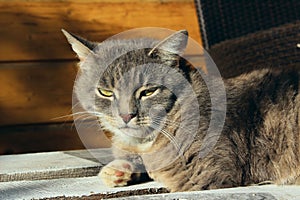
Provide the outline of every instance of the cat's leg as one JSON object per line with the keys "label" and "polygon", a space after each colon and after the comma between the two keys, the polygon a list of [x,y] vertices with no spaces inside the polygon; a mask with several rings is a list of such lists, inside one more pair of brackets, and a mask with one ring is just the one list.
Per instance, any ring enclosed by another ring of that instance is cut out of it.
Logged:
{"label": "cat's leg", "polygon": [[144,174],[135,172],[135,166],[130,162],[126,160],[116,159],[111,162],[102,168],[98,176],[99,176],[104,183],[106,185],[110,187],[115,187],[128,185],[133,184],[139,182],[142,177],[142,175]]}
{"label": "cat's leg", "polygon": [[116,187],[135,184],[148,181],[151,180],[146,171],[141,159],[138,155],[122,154],[118,152],[114,151],[114,154],[116,159],[109,163],[101,169],[98,175],[100,178],[104,183],[106,185],[110,187]]}

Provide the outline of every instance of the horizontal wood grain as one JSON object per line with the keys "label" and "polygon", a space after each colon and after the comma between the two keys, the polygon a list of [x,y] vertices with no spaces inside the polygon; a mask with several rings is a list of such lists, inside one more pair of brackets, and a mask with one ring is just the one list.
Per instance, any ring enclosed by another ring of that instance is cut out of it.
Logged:
{"label": "horizontal wood grain", "polygon": [[1,116],[0,121],[0,125],[20,124],[37,123],[52,123],[64,120],[66,119],[57,119],[57,117],[63,116],[72,113],[72,90],[77,71],[76,66],[74,62],[40,62],[34,63],[26,62],[24,63],[4,63],[0,64],[0,83],[1,87],[0,94],[0,110]]}
{"label": "horizontal wood grain", "polygon": [[4,126],[0,127],[0,155],[7,154],[14,154],[27,153],[40,152],[57,151],[72,150],[88,148],[89,149],[108,147],[110,146],[110,144],[102,132],[100,131],[93,130],[90,126],[85,128],[81,134],[78,134],[74,124],[71,121],[66,123],[46,124],[32,124],[24,125]]}
{"label": "horizontal wood grain", "polygon": [[[166,191],[166,189],[162,189],[163,185],[159,183],[153,181],[145,183],[132,185],[124,187],[109,187],[105,186],[99,177],[93,176],[94,177],[74,178],[64,178],[47,180],[25,181],[0,182],[0,199],[3,200],[29,199],[58,200],[62,200],[69,199],[78,200],[82,199],[86,200],[115,199],[123,200],[127,199],[123,194],[149,194],[146,196],[139,196],[142,197],[138,200],[153,200],[154,196],[146,197],[153,193],[157,194],[162,191]],[[182,199],[177,196],[169,199]],[[157,199],[166,199],[166,197],[158,197]],[[113,198],[118,196],[121,198]]]}
{"label": "horizontal wood grain", "polygon": [[1,45],[0,52],[0,62],[11,61],[55,60],[68,59],[72,59],[75,57],[60,30],[62,28],[95,41],[102,41],[111,36],[118,33],[129,29],[141,27],[161,27],[175,30],[186,29],[189,31],[191,37],[200,43],[200,36],[194,4],[192,0],[181,0],[169,1],[151,0],[143,1],[139,0],[113,1],[103,0],[88,1],[80,0],[69,0],[41,1],[37,0],[21,1],[10,1],[0,0],[0,41]]}
{"label": "horizontal wood grain", "polygon": [[108,161],[102,163],[94,157],[90,152],[86,150],[68,151],[64,152],[60,151],[44,153],[28,154],[9,156],[11,155],[0,156],[0,182],[20,181],[25,180],[43,180],[63,178],[72,178],[83,177],[96,176],[99,172],[100,167],[106,164],[112,160],[112,155],[110,149],[98,149],[94,151],[96,155],[104,161],[106,160]]}

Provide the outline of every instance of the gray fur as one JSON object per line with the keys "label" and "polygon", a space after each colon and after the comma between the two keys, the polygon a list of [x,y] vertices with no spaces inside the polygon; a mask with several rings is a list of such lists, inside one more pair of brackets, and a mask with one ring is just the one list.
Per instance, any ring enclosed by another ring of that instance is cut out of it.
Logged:
{"label": "gray fur", "polygon": [[[115,160],[100,172],[100,176],[109,186],[122,186],[133,182],[142,177],[138,172],[147,171],[151,178],[161,182],[172,191],[181,191],[198,190],[242,186],[268,181],[278,184],[300,184],[300,115],[299,72],[286,70],[276,71],[269,69],[258,70],[232,79],[224,80],[227,98],[227,110],[225,124],[221,134],[213,148],[205,157],[199,157],[200,151],[206,144],[204,139],[209,125],[212,111],[210,97],[218,101],[218,92],[211,96],[206,85],[215,83],[216,77],[212,76],[204,77],[210,83],[204,82],[202,77],[206,76],[191,66],[177,54],[182,53],[187,42],[183,31],[160,43],[156,40],[148,39],[113,40],[98,44],[80,64],[81,73],[75,85],[75,92],[84,108],[97,116],[104,130],[108,131],[114,147]],[[96,92],[98,88],[103,88],[114,92],[115,97],[104,98]],[[124,113],[134,114],[126,129],[120,115]],[[157,88],[156,94],[148,98],[141,95],[146,89]],[[123,171],[116,166],[124,166],[125,177],[114,177],[116,172]],[[69,41],[82,43],[82,41],[71,39]]]}

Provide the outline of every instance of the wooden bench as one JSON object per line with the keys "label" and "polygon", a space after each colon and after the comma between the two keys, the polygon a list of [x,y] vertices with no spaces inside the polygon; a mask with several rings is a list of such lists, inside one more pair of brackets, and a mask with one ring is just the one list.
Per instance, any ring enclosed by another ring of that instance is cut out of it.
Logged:
{"label": "wooden bench", "polygon": [[59,152],[40,153],[13,155],[0,156],[0,200],[17,199],[34,199],[55,197],[64,196],[86,196],[94,194],[111,194],[123,191],[142,189],[156,188],[158,189],[162,187],[160,184],[153,182],[127,187],[115,188],[109,188],[105,186],[97,176],[101,167],[112,160],[112,157],[110,149],[96,149],[92,150],[83,150]]}
{"label": "wooden bench", "polygon": [[278,186],[272,185],[245,187],[216,190],[191,192],[155,194],[158,193],[166,192],[161,184],[155,182],[151,182],[124,187],[114,188],[109,188],[103,185],[100,179],[96,176],[102,166],[109,162],[112,158],[110,149],[95,149],[91,150],[84,150],[42,153],[0,156],[0,200],[33,199],[96,199],[112,197],[119,197],[119,199],[152,199],[190,199],[203,199],[207,200],[220,199],[258,200],[261,199],[271,200],[278,199],[289,200],[293,199],[296,200],[300,199],[300,186]]}

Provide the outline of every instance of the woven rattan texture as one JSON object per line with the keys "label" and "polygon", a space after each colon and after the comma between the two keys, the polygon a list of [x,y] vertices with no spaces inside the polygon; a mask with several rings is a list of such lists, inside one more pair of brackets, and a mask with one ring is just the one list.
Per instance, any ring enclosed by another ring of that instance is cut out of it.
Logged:
{"label": "woven rattan texture", "polygon": [[287,24],[264,31],[262,31],[234,39],[228,40],[215,45],[210,48],[209,52],[220,71],[223,77],[231,77],[236,76],[242,73],[251,71],[255,69],[266,68],[279,68],[283,69],[292,68],[296,68],[300,70],[300,48],[296,45],[300,43],[300,21],[298,21],[293,23]]}
{"label": "woven rattan texture", "polygon": [[275,27],[300,20],[300,0],[226,0],[201,0],[199,1],[194,1],[201,6],[197,8],[201,8],[205,26],[205,30],[201,30],[202,34],[206,33],[208,45],[209,47],[220,42],[230,39],[236,38],[247,34],[269,29]]}

